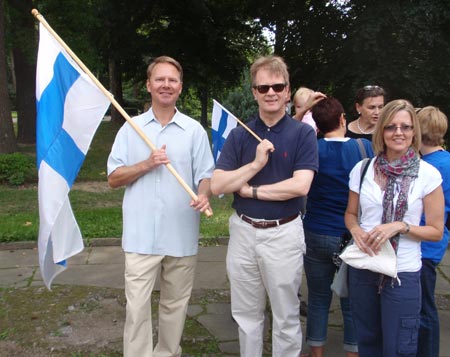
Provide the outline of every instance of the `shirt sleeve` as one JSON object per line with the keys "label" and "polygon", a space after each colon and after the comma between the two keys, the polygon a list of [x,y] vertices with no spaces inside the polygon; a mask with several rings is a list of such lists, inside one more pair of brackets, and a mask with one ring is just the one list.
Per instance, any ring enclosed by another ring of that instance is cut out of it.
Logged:
{"label": "shirt sleeve", "polygon": [[294,171],[299,170],[311,170],[317,172],[319,167],[318,150],[317,139],[316,134],[312,127],[302,122],[303,126],[302,130],[299,135],[300,139],[299,142],[299,146],[297,152],[298,153],[294,167]]}
{"label": "shirt sleeve", "polygon": [[[360,184],[361,169],[362,165],[362,161],[359,161],[354,167],[351,171],[349,177],[349,189],[354,192],[359,194]],[[370,162],[369,165],[371,164]]]}
{"label": "shirt sleeve", "polygon": [[110,153],[107,163],[107,172],[108,176],[118,168],[127,165],[127,154],[126,131],[126,123],[124,125],[117,134]]}
{"label": "shirt sleeve", "polygon": [[424,181],[423,179],[424,187],[424,196],[428,195],[430,193],[436,189],[436,188],[443,183],[442,177],[438,169],[422,160],[421,161],[421,165],[423,165],[423,169]]}
{"label": "shirt sleeve", "polygon": [[213,173],[214,165],[214,160],[212,155],[210,146],[207,134],[203,129],[199,129],[199,133],[195,136],[198,137],[194,150],[193,161],[193,167],[194,183],[197,188],[201,180],[207,178],[211,178]]}

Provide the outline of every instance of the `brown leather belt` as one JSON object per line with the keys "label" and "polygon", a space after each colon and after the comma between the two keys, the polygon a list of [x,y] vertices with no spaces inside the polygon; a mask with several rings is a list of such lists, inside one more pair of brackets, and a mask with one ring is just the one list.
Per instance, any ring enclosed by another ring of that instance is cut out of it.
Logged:
{"label": "brown leather belt", "polygon": [[239,217],[245,222],[252,225],[253,227],[261,229],[264,229],[276,227],[287,223],[292,221],[297,218],[299,214],[294,215],[289,217],[276,220],[254,220],[251,218],[243,214],[242,213]]}

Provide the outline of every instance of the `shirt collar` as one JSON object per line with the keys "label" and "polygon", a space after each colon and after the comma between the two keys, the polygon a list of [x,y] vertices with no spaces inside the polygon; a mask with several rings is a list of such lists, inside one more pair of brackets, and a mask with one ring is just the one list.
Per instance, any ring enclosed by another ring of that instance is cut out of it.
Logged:
{"label": "shirt collar", "polygon": [[[184,115],[175,107],[175,114],[172,119],[168,124],[168,125],[175,124],[181,128],[184,129],[186,128],[187,124],[186,116]],[[152,108],[151,108],[145,113],[146,115],[146,119],[145,117],[144,125],[146,125],[153,121],[158,122],[153,112]]]}
{"label": "shirt collar", "polygon": [[262,120],[259,115],[259,113],[256,122],[256,128],[260,130],[264,130],[265,131],[269,129],[274,132],[281,132],[281,131],[285,126],[290,117],[286,112],[285,114],[274,126],[268,127]]}

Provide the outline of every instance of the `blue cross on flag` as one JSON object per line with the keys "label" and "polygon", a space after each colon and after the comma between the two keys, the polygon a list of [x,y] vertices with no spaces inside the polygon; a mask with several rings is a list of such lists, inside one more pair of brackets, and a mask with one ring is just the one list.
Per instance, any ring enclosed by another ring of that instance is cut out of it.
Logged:
{"label": "blue cross on flag", "polygon": [[231,130],[237,126],[237,121],[236,117],[232,114],[219,103],[215,100],[213,100],[212,125],[212,140],[213,154],[214,160],[216,163],[220,155],[221,150],[227,137]]}
{"label": "blue cross on flag", "polygon": [[68,195],[82,165],[94,135],[110,103],[109,99],[77,65],[58,42],[41,23],[36,79],[37,119],[36,146],[39,177],[38,189],[40,222],[38,239],[39,261],[42,278],[46,286],[50,289],[53,279],[67,267],[66,260],[83,250],[84,246],[81,233],[70,204]]}

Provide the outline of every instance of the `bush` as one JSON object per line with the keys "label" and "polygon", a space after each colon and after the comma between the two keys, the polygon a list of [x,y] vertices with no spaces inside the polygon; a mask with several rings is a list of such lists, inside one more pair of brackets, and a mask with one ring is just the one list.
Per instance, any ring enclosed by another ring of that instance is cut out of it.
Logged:
{"label": "bush", "polygon": [[26,182],[35,182],[37,178],[37,171],[33,157],[20,153],[13,153],[11,154],[0,154],[0,183],[5,183],[16,186],[20,185]]}

